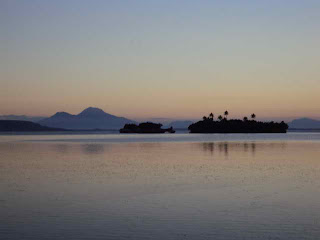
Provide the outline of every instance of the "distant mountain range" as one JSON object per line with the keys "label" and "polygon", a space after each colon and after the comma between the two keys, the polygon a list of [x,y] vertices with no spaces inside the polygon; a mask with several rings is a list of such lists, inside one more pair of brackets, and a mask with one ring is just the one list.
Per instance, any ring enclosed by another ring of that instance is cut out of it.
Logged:
{"label": "distant mountain range", "polygon": [[290,128],[301,129],[320,129],[320,121],[318,120],[307,118],[299,118],[301,119],[296,119],[288,123],[289,126],[289,130]]}
{"label": "distant mountain range", "polygon": [[77,115],[73,115],[66,112],[58,112],[52,116],[48,118],[42,119],[39,123],[44,126],[56,128],[73,129],[77,130],[92,129],[118,129],[122,128],[125,124],[130,123],[137,123],[134,121],[123,117],[119,117],[106,113],[102,110],[98,108],[89,107]]}

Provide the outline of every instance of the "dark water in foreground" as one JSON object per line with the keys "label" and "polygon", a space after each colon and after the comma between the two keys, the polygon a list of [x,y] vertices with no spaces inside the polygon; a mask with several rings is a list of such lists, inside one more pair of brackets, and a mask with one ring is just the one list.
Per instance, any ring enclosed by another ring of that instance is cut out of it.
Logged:
{"label": "dark water in foreground", "polygon": [[122,136],[118,135],[82,135],[0,136],[0,239],[252,239],[320,239],[320,133],[308,134],[266,135],[151,135]]}

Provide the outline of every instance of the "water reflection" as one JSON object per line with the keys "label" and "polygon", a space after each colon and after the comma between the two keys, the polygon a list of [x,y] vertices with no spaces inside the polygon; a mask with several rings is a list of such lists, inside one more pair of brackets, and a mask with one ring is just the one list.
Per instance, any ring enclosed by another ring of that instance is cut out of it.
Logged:
{"label": "water reflection", "polygon": [[255,154],[256,150],[256,144],[255,143],[251,143],[251,151],[253,155]]}
{"label": "water reflection", "polygon": [[62,235],[67,239],[146,239],[194,239],[288,239],[292,240],[309,239],[318,239],[320,232],[319,224],[320,214],[319,203],[320,142],[253,142],[249,141],[237,142],[197,142],[175,143],[171,142],[161,143],[97,143],[88,141],[79,143],[42,142],[0,143],[0,239],[48,239],[49,234],[55,238]]}
{"label": "water reflection", "polygon": [[205,142],[201,144],[203,148],[204,151],[208,151],[212,154],[213,154],[215,147],[215,143],[213,142],[208,142],[210,143]]}
{"label": "water reflection", "polygon": [[85,144],[81,145],[81,150],[82,148],[83,153],[88,154],[100,154],[104,153],[105,149],[105,147],[108,145],[104,144],[98,144],[95,143],[91,144]]}
{"label": "water reflection", "polygon": [[60,144],[54,144],[53,147],[54,150],[59,153],[65,154],[69,152],[70,148],[70,146],[66,144],[58,143]]}
{"label": "water reflection", "polygon": [[250,152],[253,156],[258,151],[264,151],[268,149],[276,149],[285,150],[287,145],[288,144],[284,142],[276,143],[267,143],[245,142],[241,143],[229,142],[202,142],[204,143],[200,143],[200,145],[205,152],[210,152],[211,156],[212,155],[216,152],[222,154],[227,157],[228,156],[230,152],[243,152],[245,153]]}
{"label": "water reflection", "polygon": [[59,143],[57,144],[53,144],[52,146],[52,150],[57,153],[65,155],[66,154],[71,154],[75,152],[73,151],[77,151],[78,147],[80,147],[80,149],[83,153],[88,154],[103,154],[106,148],[110,147],[110,144],[102,144],[92,143],[77,145],[67,144],[63,143]]}

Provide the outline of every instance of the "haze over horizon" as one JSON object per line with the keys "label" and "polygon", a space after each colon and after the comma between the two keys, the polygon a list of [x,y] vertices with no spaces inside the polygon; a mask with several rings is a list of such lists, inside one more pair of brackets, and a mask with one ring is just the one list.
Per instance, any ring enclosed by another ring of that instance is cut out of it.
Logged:
{"label": "haze over horizon", "polygon": [[240,117],[254,113],[261,119],[292,119],[302,117],[320,119],[320,75],[319,71],[320,53],[319,45],[320,39],[320,1],[232,1],[228,2],[216,1],[92,1],[6,1],[0,1],[0,92],[0,115],[15,114],[50,116],[62,110],[76,115],[88,106],[98,107],[109,113],[133,119],[160,117],[178,119],[197,119],[214,111],[216,116],[228,109],[231,117]]}

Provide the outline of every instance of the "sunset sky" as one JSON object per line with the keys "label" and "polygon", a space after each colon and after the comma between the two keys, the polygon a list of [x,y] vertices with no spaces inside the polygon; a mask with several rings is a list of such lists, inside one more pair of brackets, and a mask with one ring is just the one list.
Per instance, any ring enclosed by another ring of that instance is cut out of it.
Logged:
{"label": "sunset sky", "polygon": [[260,118],[283,118],[310,117],[320,119],[320,1],[282,0],[268,1],[85,1],[29,1],[1,0],[0,8],[0,115],[17,114],[49,116],[60,110],[76,114],[88,106],[98,107],[109,113],[130,118],[159,117],[167,117],[180,119],[187,118],[195,119],[212,112],[217,115],[228,109],[231,117],[240,117],[254,113]]}

